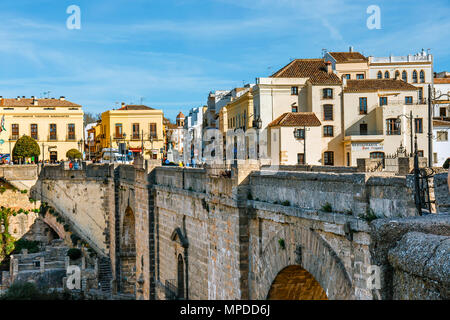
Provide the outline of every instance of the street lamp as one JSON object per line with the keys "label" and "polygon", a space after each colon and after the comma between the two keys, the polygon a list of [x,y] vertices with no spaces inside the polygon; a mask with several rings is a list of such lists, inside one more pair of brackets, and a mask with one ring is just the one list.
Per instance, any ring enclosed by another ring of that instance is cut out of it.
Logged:
{"label": "street lamp", "polygon": [[256,155],[257,161],[259,158],[259,148],[260,150],[259,143],[259,131],[262,127],[262,121],[260,116],[258,116],[257,119],[253,120],[252,126],[256,128],[257,130],[257,146]]}

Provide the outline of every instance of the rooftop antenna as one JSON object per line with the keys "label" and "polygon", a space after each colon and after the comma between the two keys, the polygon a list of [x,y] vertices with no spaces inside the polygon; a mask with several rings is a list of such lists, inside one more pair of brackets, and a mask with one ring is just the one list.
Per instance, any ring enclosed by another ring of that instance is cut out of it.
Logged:
{"label": "rooftop antenna", "polygon": [[45,99],[45,96],[46,94],[48,99],[49,97],[49,96],[51,92],[52,91],[46,91],[42,93]]}
{"label": "rooftop antenna", "polygon": [[145,97],[140,97],[140,105],[142,105],[144,100],[145,100]]}

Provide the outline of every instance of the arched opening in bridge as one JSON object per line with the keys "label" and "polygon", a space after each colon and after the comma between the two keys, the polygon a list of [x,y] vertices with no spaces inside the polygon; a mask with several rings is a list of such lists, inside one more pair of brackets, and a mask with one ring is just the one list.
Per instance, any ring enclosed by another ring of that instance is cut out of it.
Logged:
{"label": "arched opening in bridge", "polygon": [[133,212],[131,208],[127,207],[123,221],[123,225],[122,232],[120,252],[121,278],[121,291],[124,293],[129,293],[133,294],[134,290],[136,267],[136,259],[135,236],[135,217]]}
{"label": "arched opening in bridge", "polygon": [[322,287],[310,273],[299,265],[291,265],[280,271],[274,280],[269,291],[267,299],[270,300],[328,300],[326,293]]}

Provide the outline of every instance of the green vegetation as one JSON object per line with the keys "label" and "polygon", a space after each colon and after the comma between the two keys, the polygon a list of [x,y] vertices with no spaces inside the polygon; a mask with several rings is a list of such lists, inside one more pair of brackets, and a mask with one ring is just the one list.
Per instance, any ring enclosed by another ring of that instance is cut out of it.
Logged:
{"label": "green vegetation", "polygon": [[2,296],[0,296],[0,300],[59,300],[58,294],[55,292],[50,292],[47,290],[42,290],[37,287],[36,284],[28,282],[14,282]]}
{"label": "green vegetation", "polygon": [[24,239],[20,239],[14,243],[15,247],[13,253],[14,254],[20,254],[23,248],[28,250],[28,253],[36,253],[40,251],[40,248],[41,242],[37,241],[32,241]]}
{"label": "green vegetation", "polygon": [[71,260],[76,260],[80,258],[82,254],[81,250],[77,248],[72,248],[68,250],[67,255],[68,256],[69,256]]}
{"label": "green vegetation", "polygon": [[26,189],[19,191],[23,194],[29,193],[28,192],[28,190],[24,190]]}
{"label": "green vegetation", "polygon": [[330,203],[328,202],[326,202],[321,208],[322,211],[327,212],[332,212],[332,207]]}
{"label": "green vegetation", "polygon": [[7,189],[3,186],[1,186],[0,189],[0,194],[3,194],[6,190]]}
{"label": "green vegetation", "polygon": [[378,218],[374,212],[371,208],[368,208],[365,215],[359,215],[359,218],[363,219],[370,223],[372,221]]}
{"label": "green vegetation", "polygon": [[22,137],[18,139],[14,147],[12,152],[12,156],[14,159],[18,159],[23,160],[26,158],[34,157],[38,157],[40,154],[40,148],[36,141],[30,137],[26,135],[23,135]]}
{"label": "green vegetation", "polygon": [[285,250],[285,240],[282,238],[281,237],[278,241],[279,244],[282,250]]}
{"label": "green vegetation", "polygon": [[248,201],[249,200],[253,200],[253,197],[250,191],[247,196]]}
{"label": "green vegetation", "polygon": [[284,206],[290,206],[290,204],[291,206],[290,201],[286,200],[287,201],[283,201],[281,204]]}
{"label": "green vegetation", "polygon": [[82,158],[82,154],[79,150],[75,149],[71,149],[67,151],[66,156],[68,159],[72,160],[76,159],[80,159]]}

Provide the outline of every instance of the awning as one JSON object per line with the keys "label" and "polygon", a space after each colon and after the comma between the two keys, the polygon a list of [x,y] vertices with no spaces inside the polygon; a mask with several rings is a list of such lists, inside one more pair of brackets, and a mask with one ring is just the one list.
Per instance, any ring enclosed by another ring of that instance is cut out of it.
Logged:
{"label": "awning", "polygon": [[134,152],[141,152],[141,148],[129,148],[129,151]]}

